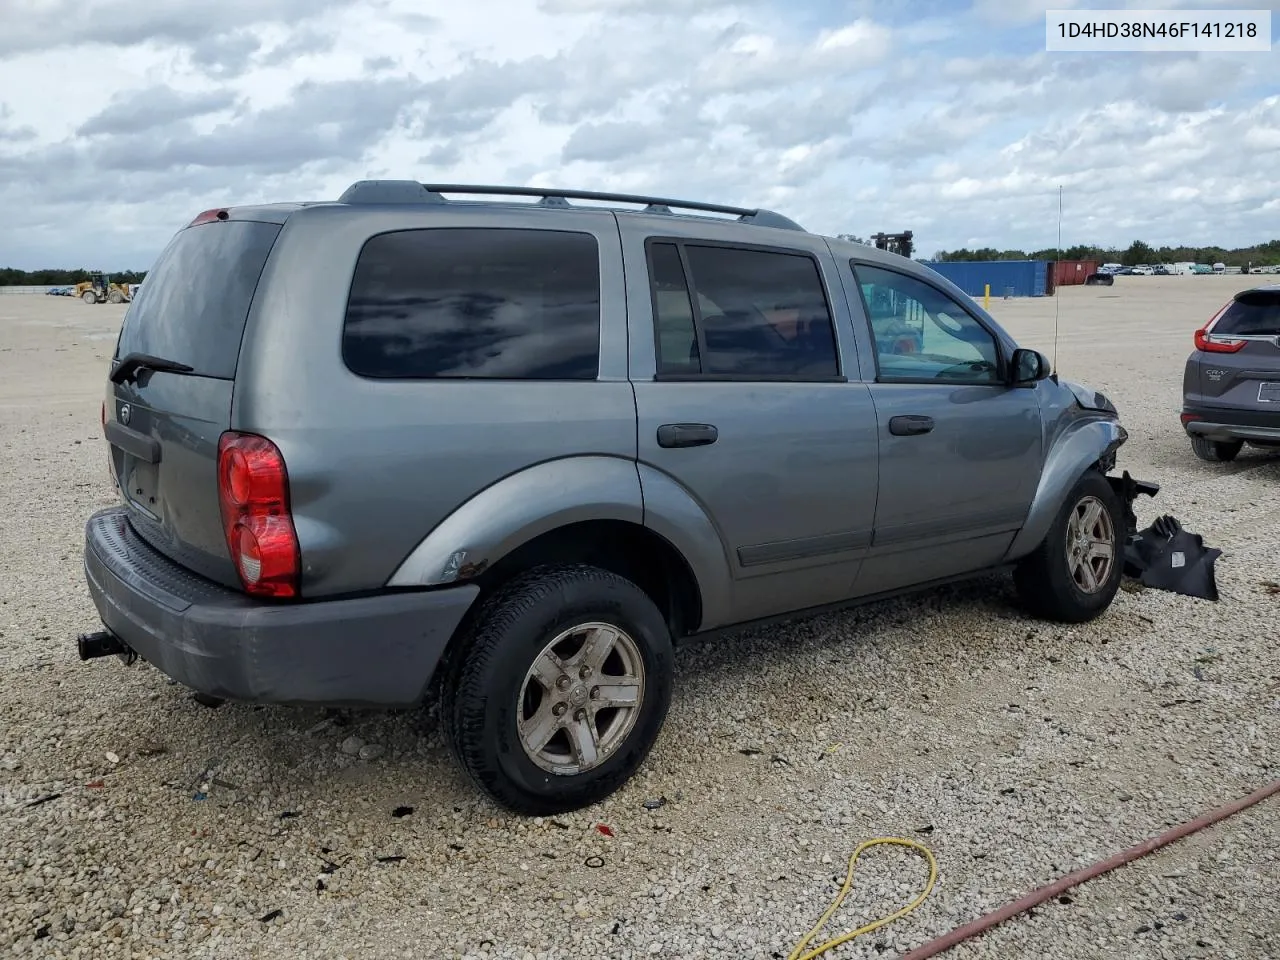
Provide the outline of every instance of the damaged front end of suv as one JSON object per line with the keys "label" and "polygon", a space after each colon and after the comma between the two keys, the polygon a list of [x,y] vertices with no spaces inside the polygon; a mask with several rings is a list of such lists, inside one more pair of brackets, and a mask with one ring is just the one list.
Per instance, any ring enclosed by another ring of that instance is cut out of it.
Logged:
{"label": "damaged front end of suv", "polygon": [[1128,432],[1122,424],[1117,407],[1105,394],[1091,387],[1053,374],[1042,382],[1041,415],[1044,431],[1045,462],[1036,496],[1026,522],[1009,551],[1011,559],[1030,551],[1042,540],[1073,488],[1083,475],[1093,471],[1103,475],[1123,504],[1126,529],[1116,539],[1119,545],[1130,543],[1137,533],[1137,520],[1133,504],[1139,495],[1155,497],[1160,488],[1159,484],[1133,478],[1127,470],[1115,476],[1119,450],[1128,439]]}

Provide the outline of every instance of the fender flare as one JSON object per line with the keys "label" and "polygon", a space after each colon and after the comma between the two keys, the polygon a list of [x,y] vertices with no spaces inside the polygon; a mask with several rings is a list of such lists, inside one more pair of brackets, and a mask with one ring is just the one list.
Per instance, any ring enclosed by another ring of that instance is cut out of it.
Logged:
{"label": "fender flare", "polygon": [[686,488],[669,475],[641,462],[638,472],[644,497],[644,525],[667,541],[683,557],[693,576],[701,601],[701,623],[691,626],[694,631],[702,631],[733,622],[733,582],[732,569],[724,541],[707,512]]}
{"label": "fender flare", "polygon": [[593,520],[620,520],[642,525],[644,512],[639,476],[634,461],[609,456],[577,456],[543,462],[502,478],[464,502],[428,533],[404,559],[387,582],[387,587],[421,587],[436,586],[473,578],[523,544],[544,533],[574,523]]}
{"label": "fender flare", "polygon": [[1128,438],[1127,430],[1112,418],[1093,417],[1076,421],[1059,434],[1047,456],[1037,489],[1024,524],[1007,551],[1006,560],[1013,561],[1030,553],[1041,543],[1070,490],[1090,467],[1110,457]]}

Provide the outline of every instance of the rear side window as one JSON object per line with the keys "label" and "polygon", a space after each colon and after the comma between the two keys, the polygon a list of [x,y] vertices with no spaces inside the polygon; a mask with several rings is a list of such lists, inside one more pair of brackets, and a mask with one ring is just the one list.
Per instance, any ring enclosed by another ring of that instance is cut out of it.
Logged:
{"label": "rear side window", "polygon": [[432,228],[390,232],[369,239],[358,258],[347,308],[342,347],[344,361],[351,371],[364,377],[396,379],[465,378],[540,380],[592,380],[598,373],[600,317],[600,274],[597,242],[590,233],[494,228]]}
{"label": "rear side window", "polygon": [[117,358],[139,352],[190,366],[194,375],[234,380],[244,328],[260,276],[281,227],[271,223],[229,220],[212,222],[182,229],[170,242],[146,277],[140,292],[127,311],[118,342]]}
{"label": "rear side window", "polygon": [[707,375],[739,379],[824,380],[840,376],[832,316],[817,263],[810,255],[786,251],[664,241],[650,243],[650,269],[660,376]]}
{"label": "rear side window", "polygon": [[1223,336],[1280,335],[1280,289],[1272,291],[1250,291],[1239,294],[1221,315],[1213,327],[1212,334]]}

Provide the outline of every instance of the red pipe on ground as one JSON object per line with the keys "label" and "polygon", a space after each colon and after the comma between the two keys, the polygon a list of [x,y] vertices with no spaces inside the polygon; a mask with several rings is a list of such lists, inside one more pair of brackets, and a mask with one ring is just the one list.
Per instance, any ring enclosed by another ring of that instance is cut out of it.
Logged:
{"label": "red pipe on ground", "polygon": [[1280,779],[1247,796],[1228,804],[1102,861],[1068,875],[1027,895],[1020,899],[979,918],[905,954],[900,960],[923,960],[943,952],[983,932],[1060,894],[1068,889],[1132,861],[1229,817],[1280,792]]}

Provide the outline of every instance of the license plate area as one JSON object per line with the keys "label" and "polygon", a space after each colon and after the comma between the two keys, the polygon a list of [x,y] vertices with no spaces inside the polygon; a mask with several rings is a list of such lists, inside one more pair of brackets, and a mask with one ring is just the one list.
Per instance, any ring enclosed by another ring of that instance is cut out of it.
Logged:
{"label": "license plate area", "polygon": [[120,452],[123,461],[121,474],[122,480],[121,487],[128,501],[154,518],[158,518],[155,511],[158,482],[158,465],[144,461],[125,452]]}
{"label": "license plate area", "polygon": [[1260,384],[1259,388],[1258,397],[1258,402],[1267,402],[1280,403],[1280,382],[1265,382]]}

